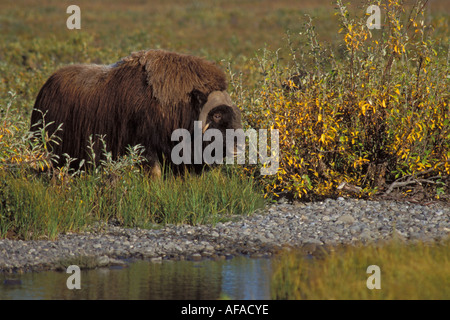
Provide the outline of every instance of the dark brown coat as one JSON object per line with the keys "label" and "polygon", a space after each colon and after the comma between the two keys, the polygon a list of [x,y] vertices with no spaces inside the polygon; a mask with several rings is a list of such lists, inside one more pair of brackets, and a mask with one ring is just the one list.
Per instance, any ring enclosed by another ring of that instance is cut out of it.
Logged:
{"label": "dark brown coat", "polygon": [[31,119],[32,130],[38,129],[45,113],[45,123],[54,122],[48,128],[48,134],[52,134],[59,124],[63,123],[62,130],[58,135],[62,141],[52,145],[52,152],[60,157],[59,166],[64,164],[63,154],[66,153],[73,158],[90,160],[87,145],[90,134],[95,142],[96,160],[100,158],[102,148],[97,135],[104,135],[107,148],[115,159],[120,155],[125,154],[127,146],[141,144],[145,149],[145,155],[151,166],[158,162],[162,162],[163,158],[170,159],[170,152],[175,142],[171,142],[171,134],[175,129],[182,128],[193,131],[194,121],[199,119],[199,115],[211,92],[216,91],[223,91],[227,89],[226,75],[215,64],[197,57],[159,50],[148,50],[134,53],[112,65],[72,65],[61,68],[50,77],[40,91],[37,97]]}

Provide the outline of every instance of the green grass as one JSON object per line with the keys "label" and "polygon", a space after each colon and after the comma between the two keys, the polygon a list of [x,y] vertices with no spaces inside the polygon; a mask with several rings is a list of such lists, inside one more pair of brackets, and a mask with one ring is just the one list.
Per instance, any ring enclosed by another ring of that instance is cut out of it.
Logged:
{"label": "green grass", "polygon": [[[439,299],[446,300],[450,299],[450,259],[449,240],[439,244],[419,243],[406,245],[402,243],[394,242],[380,246],[371,245],[367,246],[341,248],[329,253],[325,253],[323,257],[311,260],[294,253],[287,253],[275,260],[274,272],[272,279],[272,298],[296,300],[305,299],[343,299],[377,299],[395,300],[406,299],[410,300],[425,299],[435,300]],[[368,289],[366,284],[368,279],[373,273],[366,273],[369,265],[377,265],[380,269],[380,289]]]}
{"label": "green grass", "polygon": [[163,179],[153,179],[144,173],[125,170],[120,175],[88,174],[72,177],[69,183],[56,183],[45,176],[26,175],[22,174],[16,175],[5,172],[0,173],[0,238],[8,237],[24,239],[49,238],[54,240],[60,232],[80,231],[97,221],[114,222],[126,227],[150,228],[158,224],[212,224],[229,219],[235,215],[248,215],[264,205],[263,192],[249,178],[241,177],[229,168],[217,168],[199,175],[191,174],[175,176],[168,172]]}

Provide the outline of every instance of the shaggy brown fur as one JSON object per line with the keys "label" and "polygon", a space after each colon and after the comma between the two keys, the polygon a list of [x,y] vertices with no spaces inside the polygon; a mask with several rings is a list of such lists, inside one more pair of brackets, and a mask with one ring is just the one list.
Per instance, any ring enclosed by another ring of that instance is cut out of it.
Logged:
{"label": "shaggy brown fur", "polygon": [[[200,58],[160,50],[138,51],[112,65],[72,65],[64,67],[54,73],[43,86],[37,97],[31,119],[32,131],[41,128],[40,122],[45,113],[45,123],[54,122],[48,128],[48,134],[52,134],[59,124],[63,123],[62,132],[56,134],[63,140],[51,146],[53,153],[60,157],[59,166],[64,164],[63,154],[66,153],[73,158],[90,160],[87,143],[91,134],[95,143],[96,161],[100,158],[102,146],[97,135],[105,135],[106,146],[112,153],[114,159],[126,153],[126,146],[140,144],[145,147],[145,156],[152,167],[165,158],[170,160],[170,152],[175,142],[171,142],[171,134],[175,129],[183,128],[193,132],[195,120],[199,120],[199,115],[211,92],[227,90],[227,83],[225,75],[215,64]],[[237,108],[229,106],[232,114],[240,112]],[[74,161],[73,166],[79,165]]]}

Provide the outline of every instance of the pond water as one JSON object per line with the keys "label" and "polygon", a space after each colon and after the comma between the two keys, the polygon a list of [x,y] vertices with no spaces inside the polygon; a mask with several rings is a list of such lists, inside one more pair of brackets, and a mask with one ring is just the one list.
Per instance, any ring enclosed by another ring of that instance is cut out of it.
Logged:
{"label": "pond water", "polygon": [[126,267],[113,267],[88,270],[82,270],[80,279],[81,289],[68,289],[66,283],[71,274],[51,271],[12,275],[0,274],[0,300],[13,299],[87,299],[91,300],[106,299],[162,299],[166,300],[179,299],[197,300],[227,298],[243,300],[253,299],[270,300],[271,260],[266,258],[254,259],[243,257],[237,257],[228,260],[216,261],[209,260],[196,262],[192,261],[164,261],[160,263],[155,263],[144,261],[136,261],[131,263]]}

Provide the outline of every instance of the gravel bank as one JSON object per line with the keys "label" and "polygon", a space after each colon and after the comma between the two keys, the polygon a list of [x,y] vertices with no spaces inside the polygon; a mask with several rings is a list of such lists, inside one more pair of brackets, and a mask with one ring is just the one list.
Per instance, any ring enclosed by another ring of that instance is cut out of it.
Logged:
{"label": "gravel bank", "polygon": [[450,206],[438,203],[422,205],[405,202],[385,201],[345,200],[341,198],[337,200],[328,199],[322,202],[271,205],[262,212],[248,217],[240,217],[232,221],[211,226],[170,225],[156,230],[126,229],[110,225],[99,227],[95,230],[79,234],[63,234],[55,241],[40,240],[36,241],[0,240],[0,272],[16,272],[61,269],[73,264],[88,267],[106,266],[125,263],[124,259],[136,258],[157,261],[164,259],[187,259],[198,260],[206,258],[221,259],[235,255],[244,254],[252,256],[269,256],[285,246],[299,247],[306,252],[312,253],[320,246],[389,240],[394,236],[405,241],[421,240],[426,241],[435,241],[447,238],[450,232]]}

